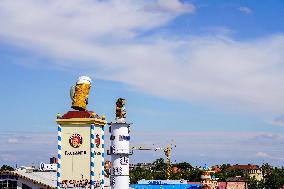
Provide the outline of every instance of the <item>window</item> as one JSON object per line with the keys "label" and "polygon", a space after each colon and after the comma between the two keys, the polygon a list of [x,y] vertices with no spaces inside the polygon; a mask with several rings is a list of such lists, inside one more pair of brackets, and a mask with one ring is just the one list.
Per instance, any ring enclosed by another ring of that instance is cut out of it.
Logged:
{"label": "window", "polygon": [[13,189],[17,189],[17,181],[11,181],[11,180],[8,182],[9,188]]}
{"label": "window", "polygon": [[0,189],[5,189],[6,188],[13,189],[17,189],[17,181],[7,180],[2,180],[4,181],[0,181]]}
{"label": "window", "polygon": [[0,189],[4,189],[2,188],[6,187],[6,181],[0,181]]}
{"label": "window", "polygon": [[25,184],[22,184],[22,189],[32,189],[32,188]]}

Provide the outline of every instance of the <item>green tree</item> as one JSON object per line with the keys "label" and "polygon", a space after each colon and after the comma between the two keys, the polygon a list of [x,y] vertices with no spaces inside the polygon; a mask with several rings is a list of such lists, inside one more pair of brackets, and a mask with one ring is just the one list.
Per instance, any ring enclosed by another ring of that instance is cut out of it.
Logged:
{"label": "green tree", "polygon": [[14,171],[14,168],[8,165],[4,165],[0,168],[0,172],[9,171]]}
{"label": "green tree", "polygon": [[243,170],[238,170],[240,169],[234,170],[227,170],[227,169],[229,166],[229,164],[222,164],[224,165],[220,166],[221,172],[217,173],[215,173],[215,177],[219,179],[219,181],[226,181],[227,178],[232,177],[240,176],[244,177],[245,176],[246,178],[246,175],[245,175]]}
{"label": "green tree", "polygon": [[[165,163],[163,158],[158,158],[160,159],[156,159],[153,163],[153,165],[152,169],[150,169],[136,168],[130,171],[130,180],[131,184],[134,184],[143,179],[150,180],[154,179],[155,180],[165,180],[166,178],[166,163]],[[177,175],[172,175],[172,177],[177,177]]]}
{"label": "green tree", "polygon": [[192,168],[191,164],[186,162],[183,162],[179,163],[172,165],[175,166],[180,169],[183,170],[188,170]]}
{"label": "green tree", "polygon": [[267,188],[272,189],[276,189],[281,188],[284,184],[284,171],[283,166],[281,169],[277,168],[273,169],[270,174],[265,175],[264,178],[264,187]]}
{"label": "green tree", "polygon": [[220,166],[221,172],[227,171],[225,170],[231,166],[232,165],[228,164],[223,164]]}
{"label": "green tree", "polygon": [[249,177],[248,184],[248,189],[255,189],[264,188],[262,187],[263,185],[262,181],[259,181],[254,177],[250,178]]}
{"label": "green tree", "polygon": [[130,171],[130,183],[132,184],[136,184],[138,181],[143,179],[150,180],[152,179],[152,174],[151,170],[144,169],[140,168],[136,168]]}
{"label": "green tree", "polygon": [[153,163],[154,165],[153,169],[154,171],[158,171],[165,172],[166,170],[166,163],[165,163],[163,158],[158,158],[160,159],[156,159]]}
{"label": "green tree", "polygon": [[266,189],[277,189],[281,188],[284,184],[284,171],[283,167],[281,168],[274,168],[268,164],[263,164],[261,168],[262,168],[263,174],[264,176],[262,180],[258,181],[254,178],[250,178],[248,183],[249,189],[257,189],[261,188]]}
{"label": "green tree", "polygon": [[273,167],[267,163],[266,163],[262,165],[261,168],[263,175],[263,176],[270,175],[272,173],[273,169]]}
{"label": "green tree", "polygon": [[197,182],[201,181],[201,178],[202,170],[198,169],[194,169],[196,170],[186,171],[184,172],[183,179],[195,182]]}

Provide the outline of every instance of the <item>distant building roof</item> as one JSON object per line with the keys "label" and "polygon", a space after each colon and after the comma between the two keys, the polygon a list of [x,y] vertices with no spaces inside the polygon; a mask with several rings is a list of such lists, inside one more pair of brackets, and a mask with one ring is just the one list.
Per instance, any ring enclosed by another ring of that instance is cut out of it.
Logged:
{"label": "distant building roof", "polygon": [[35,172],[23,170],[19,170],[21,171],[16,171],[2,172],[1,175],[11,175],[22,179],[29,180],[34,183],[41,185],[48,188],[56,188],[57,183],[57,179],[56,172]]}
{"label": "distant building roof", "polygon": [[235,165],[231,166],[226,169],[227,171],[236,170],[255,170],[259,169],[259,166],[257,165],[253,165],[249,164],[247,165]]}
{"label": "distant building roof", "polygon": [[210,169],[216,173],[222,172],[220,171],[222,170],[218,167],[215,166]]}
{"label": "distant building roof", "polygon": [[[22,179],[30,180],[32,182],[43,186],[48,188],[52,188],[52,189],[57,187],[57,173],[55,172],[38,172],[34,171],[32,172],[24,170],[16,170],[18,171],[14,171],[4,172],[0,173],[0,175],[12,175],[18,177]],[[105,177],[105,188],[109,188],[110,186],[110,179]]]}
{"label": "distant building roof", "polygon": [[176,166],[173,166],[172,169],[173,174],[174,173],[178,173],[181,172],[181,169]]}
{"label": "distant building roof", "polygon": [[35,172],[17,171],[12,172],[20,177],[28,179],[32,181],[49,187],[56,188],[57,184],[57,177],[56,172]]}

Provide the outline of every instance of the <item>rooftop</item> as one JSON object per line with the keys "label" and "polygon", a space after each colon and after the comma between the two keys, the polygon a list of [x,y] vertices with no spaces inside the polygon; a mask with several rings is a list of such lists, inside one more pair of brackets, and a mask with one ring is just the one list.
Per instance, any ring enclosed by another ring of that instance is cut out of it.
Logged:
{"label": "rooftop", "polygon": [[[34,171],[30,171],[26,169],[22,169],[24,170],[19,170],[8,172],[4,172],[0,174],[3,175],[12,175],[20,178],[29,180],[33,182],[44,186],[48,188],[56,188],[57,184],[57,174],[56,172],[52,172]],[[109,188],[110,186],[110,182],[109,178],[105,177],[105,188]]]}
{"label": "rooftop", "polygon": [[34,182],[47,186],[56,188],[55,187],[57,186],[57,177],[56,172],[27,172],[24,170],[20,170],[12,172],[20,177],[28,179],[33,181]]}
{"label": "rooftop", "polygon": [[227,171],[236,170],[256,170],[260,168],[256,165],[250,165],[252,164],[244,165],[237,165],[239,164],[231,166],[225,170],[229,170]]}

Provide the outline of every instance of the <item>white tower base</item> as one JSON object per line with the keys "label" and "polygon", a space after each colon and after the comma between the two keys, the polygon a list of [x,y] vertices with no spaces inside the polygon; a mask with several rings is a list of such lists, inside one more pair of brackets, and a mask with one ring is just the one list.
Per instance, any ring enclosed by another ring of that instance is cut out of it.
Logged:
{"label": "white tower base", "polygon": [[130,130],[129,131],[130,124],[126,123],[124,119],[117,119],[115,123],[110,123],[111,140],[111,144],[109,153],[111,156],[112,167],[111,170],[111,188],[114,189],[128,189],[130,181],[129,178],[129,144],[130,138],[129,134]]}

